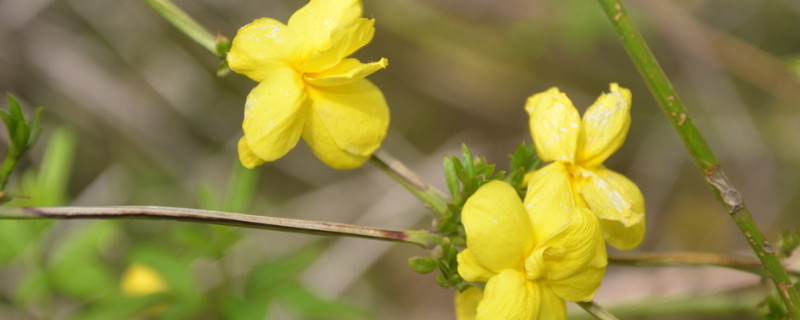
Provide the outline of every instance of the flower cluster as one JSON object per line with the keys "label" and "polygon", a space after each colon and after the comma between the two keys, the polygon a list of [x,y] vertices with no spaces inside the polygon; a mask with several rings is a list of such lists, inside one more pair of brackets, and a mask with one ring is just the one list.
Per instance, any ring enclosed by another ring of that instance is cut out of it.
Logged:
{"label": "flower cluster", "polygon": [[566,95],[553,88],[530,97],[525,108],[529,114],[533,139],[541,159],[551,163],[529,174],[527,191],[524,201],[520,200],[514,188],[505,182],[493,181],[483,186],[468,199],[462,210],[462,220],[466,233],[467,248],[457,255],[459,274],[467,281],[485,283],[485,289],[472,288],[456,295],[457,319],[566,319],[565,301],[590,301],[599,287],[607,265],[606,241],[618,249],[631,249],[639,245],[644,235],[644,202],[640,191],[629,179],[602,166],[602,162],[620,147],[624,140],[630,123],[630,91],[611,83],[611,92],[603,95],[588,109],[582,120]]}
{"label": "flower cluster", "polygon": [[381,91],[364,77],[388,66],[385,57],[376,62],[364,63],[348,56],[371,41],[374,33],[374,20],[363,18],[361,0],[311,0],[308,4],[293,14],[287,24],[268,18],[261,18],[241,28],[233,40],[227,60],[231,70],[245,75],[260,83],[249,93],[246,101],[243,124],[244,135],[240,140],[238,146],[240,160],[244,166],[251,168],[282,157],[294,147],[302,136],[317,157],[335,169],[351,169],[362,165],[380,145],[386,133],[389,121],[388,107]]}

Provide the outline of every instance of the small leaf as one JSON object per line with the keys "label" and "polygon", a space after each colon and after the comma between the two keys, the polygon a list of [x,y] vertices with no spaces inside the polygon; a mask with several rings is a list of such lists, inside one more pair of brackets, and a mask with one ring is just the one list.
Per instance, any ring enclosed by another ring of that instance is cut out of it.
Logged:
{"label": "small leaf", "polygon": [[467,144],[462,144],[462,163],[464,167],[464,171],[466,172],[467,177],[472,177],[475,175],[474,168],[474,160],[471,152],[467,146],[465,145]]}
{"label": "small leaf", "polygon": [[438,274],[435,279],[436,282],[439,286],[443,288],[447,288],[450,287],[450,283],[449,282],[442,274]]}
{"label": "small leaf", "polygon": [[792,253],[800,244],[800,231],[794,230],[792,231],[787,231],[783,232],[779,241],[778,242],[778,247],[779,249],[778,254],[781,259],[790,257]]}
{"label": "small leaf", "polygon": [[443,168],[445,175],[446,182],[451,195],[451,199],[456,199],[460,191],[458,181],[458,174],[454,162],[459,161],[455,157],[447,156],[443,158]]}
{"label": "small leaf", "polygon": [[427,274],[432,272],[437,269],[437,263],[434,259],[428,258],[419,257],[415,257],[408,260],[409,266],[416,272],[422,274]]}
{"label": "small leaf", "polygon": [[30,122],[29,127],[30,134],[28,139],[26,148],[30,149],[35,144],[38,139],[39,135],[41,131],[41,119],[44,108],[43,107],[39,107],[35,110],[33,118]]}

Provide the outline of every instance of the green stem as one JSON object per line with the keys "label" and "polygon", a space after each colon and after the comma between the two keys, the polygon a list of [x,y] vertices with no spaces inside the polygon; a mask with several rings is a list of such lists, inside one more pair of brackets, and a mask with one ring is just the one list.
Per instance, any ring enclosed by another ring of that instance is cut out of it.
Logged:
{"label": "green stem", "polygon": [[768,274],[774,283],[793,318],[800,320],[800,299],[789,278],[771,246],[765,239],[744,204],[741,195],[731,184],[713,153],[695,125],[687,110],[627,13],[620,0],[599,0],[608,17],[634,64],[647,84],[662,110],[680,137],[696,165],[705,177],[715,196],[729,213],[766,269]]}
{"label": "green stem", "polygon": [[448,210],[448,201],[446,195],[434,187],[427,184],[405,165],[389,153],[382,150],[377,150],[373,155],[370,160],[377,168],[383,171],[403,186],[428,206],[440,217],[445,216]]}
{"label": "green stem", "polygon": [[221,57],[225,54],[218,51],[217,44],[217,38],[198,23],[178,7],[168,0],[143,0],[169,22],[192,39],[216,56]]}
{"label": "green stem", "polygon": [[115,206],[113,207],[22,207],[16,208],[0,207],[0,220],[7,219],[23,220],[38,219],[150,219],[173,220],[261,229],[322,235],[342,236],[410,243],[429,248],[441,242],[441,236],[425,231],[398,231],[335,223],[273,217],[195,209],[149,206]]}
{"label": "green stem", "polygon": [[[687,318],[704,317],[719,319],[741,318],[752,319],[761,318],[764,313],[755,306],[763,301],[765,293],[761,290],[749,290],[744,292],[726,292],[721,294],[707,295],[682,295],[675,297],[652,297],[642,301],[638,301],[617,305],[608,305],[608,309],[615,315],[624,319],[637,318],[635,319],[668,318],[683,319]],[[594,318],[584,313],[569,314],[569,319],[576,320]]]}
{"label": "green stem", "polygon": [[586,311],[597,319],[604,320],[620,320],[609,312],[599,304],[592,300],[588,302],[575,302]]}
{"label": "green stem", "polygon": [[[754,259],[727,255],[706,253],[678,252],[673,253],[635,253],[609,254],[608,261],[610,264],[641,267],[654,266],[711,266],[720,267],[738,270],[763,276],[766,276],[763,266],[759,261]],[[792,270],[787,270],[788,273],[796,277],[800,277],[800,271]]]}

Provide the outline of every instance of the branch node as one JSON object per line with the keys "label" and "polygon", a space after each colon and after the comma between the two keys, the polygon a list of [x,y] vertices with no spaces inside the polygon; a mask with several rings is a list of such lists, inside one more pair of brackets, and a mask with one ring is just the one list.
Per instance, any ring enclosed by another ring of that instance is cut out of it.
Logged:
{"label": "branch node", "polygon": [[742,197],[738,190],[735,189],[720,166],[716,166],[706,173],[706,179],[719,193],[724,203],[730,206],[729,214],[733,215],[739,212],[743,207],[743,202]]}

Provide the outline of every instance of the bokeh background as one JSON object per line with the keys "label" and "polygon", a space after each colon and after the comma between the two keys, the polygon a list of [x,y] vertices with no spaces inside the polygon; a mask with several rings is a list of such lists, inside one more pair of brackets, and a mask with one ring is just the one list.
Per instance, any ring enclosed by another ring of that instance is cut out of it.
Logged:
{"label": "bokeh background", "polygon": [[[322,165],[303,143],[282,159],[249,172],[238,169],[236,151],[245,96],[256,84],[240,75],[215,76],[219,61],[170,25],[142,1],[54,0],[0,0],[0,92],[13,92],[31,113],[33,106],[45,105],[44,128],[39,144],[28,154],[7,190],[32,197],[17,204],[56,205],[151,205],[232,210],[256,214],[349,223],[394,229],[428,228],[432,215],[400,186],[370,164],[352,171],[336,171]],[[393,119],[383,148],[401,159],[427,181],[445,190],[440,158],[458,153],[463,142],[503,170],[514,147],[531,139],[523,107],[526,97],[555,85],[568,94],[582,111],[613,81],[633,90],[633,120],[627,142],[605,165],[635,180],[647,199],[648,235],[638,251],[698,251],[751,256],[743,237],[712,196],[622,48],[598,4],[593,1],[365,0],[365,16],[377,19],[374,41],[355,55],[365,61],[389,58],[389,67],[369,77],[385,92]],[[452,289],[439,289],[432,275],[417,275],[405,264],[408,257],[429,255],[425,250],[408,245],[156,221],[120,221],[0,222],[0,319],[56,319],[162,317],[201,319],[452,319]],[[769,239],[800,224],[800,3],[792,0],[748,1],[699,0],[641,1],[626,1],[634,19]],[[720,304],[735,314],[705,315],[703,319],[760,318],[749,313],[765,295],[756,276],[715,268],[649,268],[611,267],[596,300],[610,307],[631,304],[654,308],[665,301],[686,300]],[[209,30],[232,38],[239,27],[264,15],[284,21],[306,1],[183,0],[175,2]],[[171,290],[156,299],[130,298],[118,293],[122,272],[133,262],[146,263],[164,275]]]}

